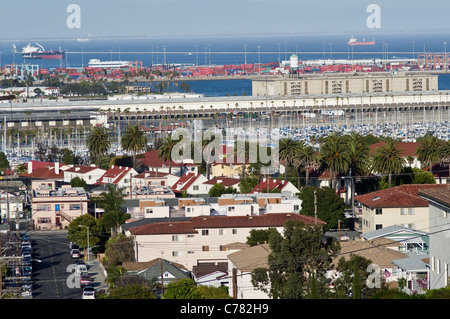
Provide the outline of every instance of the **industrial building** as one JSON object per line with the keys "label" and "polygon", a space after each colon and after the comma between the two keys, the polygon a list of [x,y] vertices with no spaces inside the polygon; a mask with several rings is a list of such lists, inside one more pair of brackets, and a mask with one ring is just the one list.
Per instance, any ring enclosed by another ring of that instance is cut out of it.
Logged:
{"label": "industrial building", "polygon": [[365,93],[420,92],[438,90],[438,75],[400,72],[393,72],[391,73],[373,73],[329,74],[325,73],[319,74],[298,75],[294,74],[288,77],[280,78],[254,79],[252,82],[252,96],[279,96],[302,95],[327,94]]}

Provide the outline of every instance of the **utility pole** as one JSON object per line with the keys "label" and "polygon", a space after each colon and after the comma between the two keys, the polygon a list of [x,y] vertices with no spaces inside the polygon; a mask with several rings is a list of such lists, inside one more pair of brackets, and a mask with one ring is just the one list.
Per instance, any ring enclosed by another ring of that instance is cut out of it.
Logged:
{"label": "utility pole", "polygon": [[317,225],[317,202],[316,189],[314,192],[314,209],[315,221],[315,225]]}
{"label": "utility pole", "polygon": [[237,272],[236,268],[233,268],[232,271],[233,288],[233,299],[237,299],[238,295],[237,290]]}

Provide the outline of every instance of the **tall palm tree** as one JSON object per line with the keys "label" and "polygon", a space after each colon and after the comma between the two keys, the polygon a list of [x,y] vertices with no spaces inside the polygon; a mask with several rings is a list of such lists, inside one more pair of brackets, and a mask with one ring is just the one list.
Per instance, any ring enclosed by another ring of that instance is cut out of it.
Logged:
{"label": "tall palm tree", "polygon": [[347,145],[343,137],[340,133],[333,133],[323,139],[323,143],[320,152],[320,156],[322,164],[326,167],[330,174],[331,181],[333,189],[336,189],[337,179],[337,175],[346,173],[350,166],[350,158],[348,154]]}
{"label": "tall palm tree", "polygon": [[147,143],[147,139],[144,133],[141,129],[138,124],[133,125],[129,125],[126,130],[121,139],[121,144],[123,149],[133,152],[133,167],[136,168],[136,156],[137,152],[142,150],[146,147]]}
{"label": "tall palm tree", "polygon": [[439,156],[438,152],[441,145],[441,141],[435,136],[431,134],[426,134],[420,144],[416,152],[418,156],[418,160],[423,163],[427,163],[430,167],[430,171],[432,174],[432,168],[433,164],[439,162]]}
{"label": "tall palm tree", "polygon": [[347,152],[349,156],[349,168],[353,174],[362,175],[367,175],[369,171],[369,157],[370,149],[368,145],[363,141],[363,137],[358,133],[352,133],[347,136]]}
{"label": "tall palm tree", "polygon": [[385,146],[380,147],[376,149],[376,153],[373,158],[373,169],[378,172],[382,174],[388,174],[388,187],[391,188],[392,174],[397,174],[401,172],[406,162],[403,156],[403,150],[398,150],[396,143],[391,139],[387,141]]}
{"label": "tall palm tree", "polygon": [[161,160],[170,162],[169,163],[169,174],[171,174],[172,168],[172,160],[171,156],[172,150],[177,143],[178,143],[177,140],[173,140],[169,134],[162,142],[162,143],[158,150],[158,155]]}
{"label": "tall palm tree", "polygon": [[295,153],[293,157],[293,166],[297,169],[298,173],[298,189],[301,189],[301,184],[300,180],[301,172],[301,168],[305,168],[305,186],[309,186],[309,172],[311,168],[317,168],[319,159],[317,154],[315,148],[300,141],[295,148]]}
{"label": "tall palm tree", "polygon": [[104,127],[93,127],[90,132],[88,137],[86,141],[87,147],[92,154],[97,155],[98,161],[98,168],[101,164],[101,156],[107,152],[110,147],[111,143],[110,138],[108,133]]}
{"label": "tall palm tree", "polygon": [[284,138],[280,140],[279,147],[279,158],[285,162],[285,170],[284,179],[285,183],[287,181],[288,169],[293,163],[293,159],[295,155],[296,151],[296,147],[300,144],[298,142],[293,140],[293,139],[288,138]]}
{"label": "tall palm tree", "polygon": [[[447,141],[439,147],[438,152],[439,163],[444,163],[448,165],[449,169],[449,180],[450,178],[450,141]],[[447,183],[449,183],[448,180]]]}

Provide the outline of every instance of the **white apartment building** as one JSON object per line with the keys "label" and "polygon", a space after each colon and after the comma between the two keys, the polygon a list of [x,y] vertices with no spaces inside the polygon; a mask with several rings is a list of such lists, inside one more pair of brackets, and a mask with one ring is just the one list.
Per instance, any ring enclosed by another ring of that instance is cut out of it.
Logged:
{"label": "white apartment building", "polygon": [[[184,265],[189,270],[200,261],[214,261],[226,259],[230,251],[225,247],[233,242],[245,243],[252,229],[262,229],[275,228],[282,233],[286,220],[299,220],[309,224],[314,224],[314,218],[292,213],[278,213],[272,214],[245,216],[205,216],[193,217],[188,221],[170,222],[157,222],[131,228],[124,231],[125,235],[134,237],[135,257],[138,263],[160,258]],[[318,222],[324,224],[323,220]]]}

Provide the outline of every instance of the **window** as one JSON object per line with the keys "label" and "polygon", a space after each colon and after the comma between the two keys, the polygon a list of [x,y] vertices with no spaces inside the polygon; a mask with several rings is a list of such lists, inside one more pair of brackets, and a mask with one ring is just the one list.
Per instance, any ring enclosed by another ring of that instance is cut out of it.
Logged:
{"label": "window", "polygon": [[186,236],[189,238],[194,238],[194,235],[190,234]]}
{"label": "window", "polygon": [[70,210],[80,210],[81,205],[79,204],[70,204],[69,207]]}
{"label": "window", "polygon": [[232,229],[232,234],[237,234],[237,229]]}
{"label": "window", "polygon": [[202,251],[205,252],[209,251],[209,246],[202,246]]}
{"label": "window", "polygon": [[382,224],[376,224],[376,230],[381,229],[383,228]]}
{"label": "window", "polygon": [[172,241],[177,242],[177,241],[181,241],[181,239],[182,237],[178,235],[172,235]]}
{"label": "window", "polygon": [[294,205],[294,210],[296,210],[294,211],[299,210],[299,205]]}
{"label": "window", "polygon": [[179,256],[182,254],[178,251],[172,251],[172,256],[175,257]]}
{"label": "window", "polygon": [[220,251],[226,251],[226,249],[224,245],[220,245],[219,248]]}
{"label": "window", "polygon": [[202,230],[202,235],[204,236],[208,236],[209,234],[209,230]]}
{"label": "window", "polygon": [[153,212],[153,208],[146,208],[146,211],[144,211],[148,214],[152,214]]}
{"label": "window", "polygon": [[225,230],[223,229],[219,229],[219,235],[225,235]]}
{"label": "window", "polygon": [[199,190],[199,186],[198,185],[194,185],[193,188],[194,191],[198,191]]}
{"label": "window", "polygon": [[235,211],[235,207],[233,206],[229,206],[228,209],[229,212],[234,211]]}
{"label": "window", "polygon": [[47,211],[50,210],[50,205],[38,205],[37,208],[37,210]]}
{"label": "window", "polygon": [[38,218],[37,222],[40,224],[44,224],[51,223],[51,218]]}
{"label": "window", "polygon": [[375,212],[376,215],[381,215],[382,213],[382,209],[381,208],[377,208]]}

